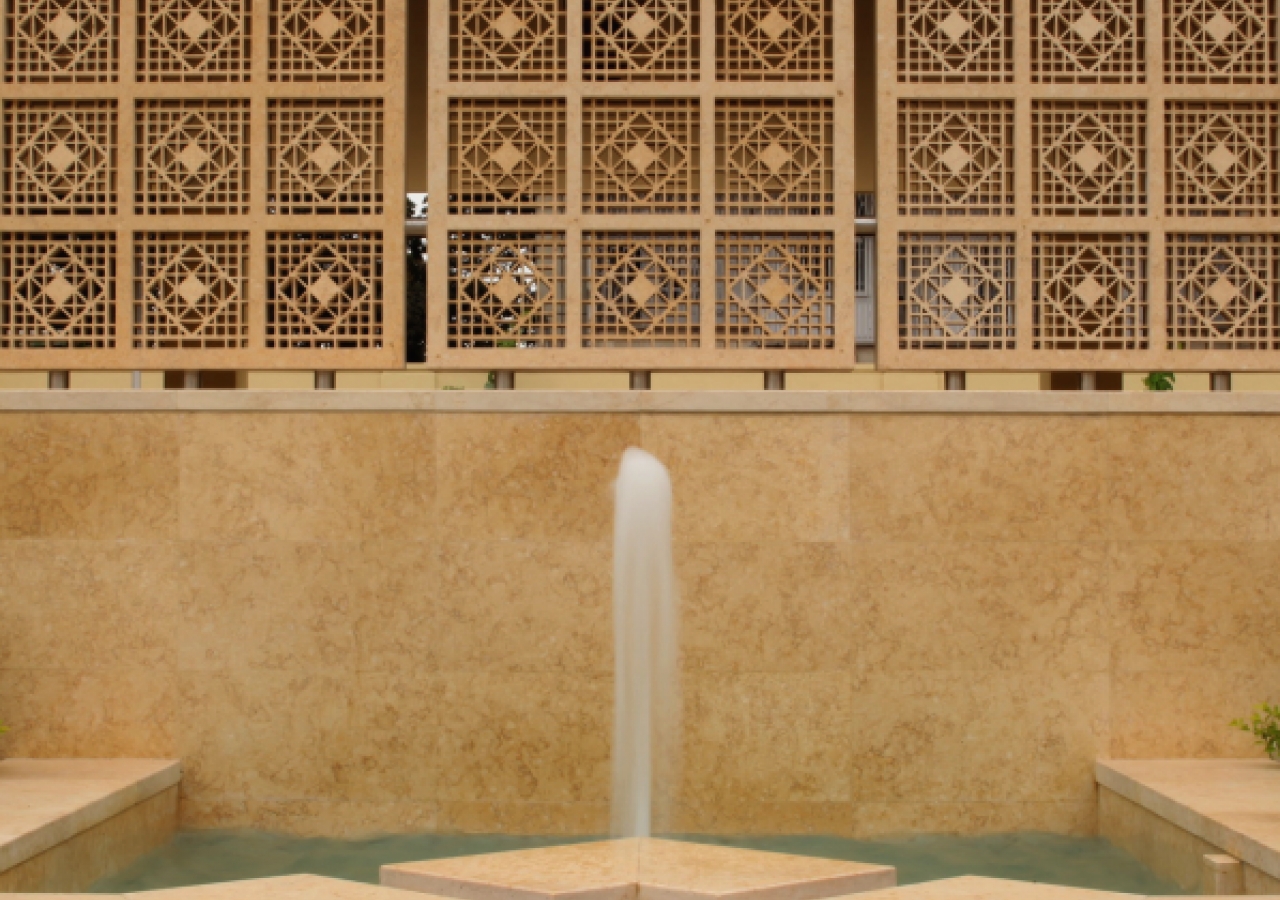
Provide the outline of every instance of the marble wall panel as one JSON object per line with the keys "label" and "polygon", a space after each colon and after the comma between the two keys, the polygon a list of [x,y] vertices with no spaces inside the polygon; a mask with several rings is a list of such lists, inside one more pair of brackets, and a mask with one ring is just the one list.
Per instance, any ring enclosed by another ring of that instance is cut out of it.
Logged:
{"label": "marble wall panel", "polygon": [[0,416],[0,515],[0,539],[164,540],[173,535],[179,520],[179,480],[180,427],[176,416],[118,416],[105,413],[83,413],[55,416],[17,413]]}
{"label": "marble wall panel", "polygon": [[1111,470],[1110,487],[1111,535],[1120,540],[1246,541],[1273,539],[1280,524],[1272,501],[1280,491],[1280,465],[1276,448],[1280,438],[1280,421],[1271,417],[1156,416],[1124,418],[1111,423],[1104,464]]}
{"label": "marble wall panel", "polygon": [[607,829],[612,702],[611,487],[623,449],[642,445],[668,462],[675,487],[675,558],[681,588],[685,723],[674,820],[683,831],[857,834],[1030,830],[1087,833],[1095,826],[1094,757],[1256,755],[1256,748],[1225,724],[1274,692],[1280,672],[1274,620],[1280,423],[1264,416],[857,414],[49,413],[0,415],[0,718],[13,729],[0,739],[0,755],[183,757],[182,818],[189,827],[246,827],[333,836],[420,830],[595,834]]}
{"label": "marble wall panel", "polygon": [[841,416],[705,415],[654,415],[643,420],[644,448],[664,461],[670,470],[675,498],[673,531],[677,542],[719,543],[732,542],[825,542],[849,539],[850,477],[848,462],[850,449],[849,420]]}
{"label": "marble wall panel", "polygon": [[612,519],[612,485],[622,451],[641,442],[639,417],[622,415],[468,414],[437,418],[437,508],[445,534],[454,539],[466,541],[530,540],[591,542],[609,539]]}
{"label": "marble wall panel", "polygon": [[410,414],[296,413],[268,416],[249,413],[181,414],[182,444],[181,454],[180,533],[182,540],[301,540],[324,541],[378,538],[425,539],[433,537],[436,478],[434,430],[435,418]]}
{"label": "marble wall panel", "polygon": [[860,415],[852,417],[849,464],[852,489],[851,534],[857,541],[1084,541],[1104,539],[1110,519],[1106,449],[1118,419],[1087,416],[1004,416]]}

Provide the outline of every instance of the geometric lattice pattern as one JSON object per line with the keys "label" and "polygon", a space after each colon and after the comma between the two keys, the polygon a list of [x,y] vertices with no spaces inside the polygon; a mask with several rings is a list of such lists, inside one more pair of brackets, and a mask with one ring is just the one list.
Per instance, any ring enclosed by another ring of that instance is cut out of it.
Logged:
{"label": "geometric lattice pattern", "polygon": [[695,102],[686,100],[653,100],[647,101],[585,100],[583,120],[584,143],[583,212],[589,214],[647,213],[656,214],[696,214],[699,209],[699,119]]}
{"label": "geometric lattice pattern", "polygon": [[631,347],[686,348],[699,345],[697,326],[700,318],[700,234],[696,232],[646,232],[618,233],[586,232],[583,237],[583,347]]}
{"label": "geometric lattice pattern", "polygon": [[267,235],[266,347],[280,349],[367,349],[381,346],[384,338],[383,249],[382,235],[372,232],[332,232],[284,233],[272,232]]}
{"label": "geometric lattice pattern", "polygon": [[6,0],[4,7],[5,81],[11,83],[71,83],[116,82],[118,77],[119,0]]}
{"label": "geometric lattice pattern", "polygon": [[1277,291],[1280,287],[1280,235],[1176,234],[1168,236],[1168,350],[1280,350],[1280,327]]}
{"label": "geometric lattice pattern", "polygon": [[1280,214],[1280,103],[1266,103],[1170,101],[1166,106],[1166,214],[1173,216],[1275,216]]}
{"label": "geometric lattice pattern", "polygon": [[[442,368],[725,368],[760,364],[798,369],[838,368],[853,362],[855,190],[852,159],[836,160],[836,135],[853,133],[852,10],[840,0],[443,0],[430,6],[430,31],[448,51],[429,60],[429,118],[435,139],[448,144],[428,161],[430,190],[441,202],[428,220],[429,241],[447,250],[427,262],[428,304],[436,363]],[[505,350],[547,349],[518,356]]]}
{"label": "geometric lattice pattern", "polygon": [[223,215],[248,212],[249,194],[248,159],[250,143],[248,101],[230,100],[155,100],[138,102],[136,137],[139,165],[136,172],[135,213],[151,215],[198,214]]}
{"label": "geometric lattice pattern", "polygon": [[450,57],[450,78],[455,81],[563,81],[566,76],[567,52],[566,0],[450,0],[450,37],[454,50]]}
{"label": "geometric lattice pattern", "polygon": [[757,215],[832,215],[834,211],[834,154],[833,113],[830,101],[776,100],[720,100],[716,106],[716,211],[718,215],[748,216]]}
{"label": "geometric lattice pattern", "polygon": [[8,101],[3,108],[3,210],[6,215],[43,215],[76,216],[115,215],[117,207],[117,115],[115,101]]}
{"label": "geometric lattice pattern", "polygon": [[1146,214],[1147,153],[1145,104],[1135,101],[1032,101],[1033,207],[1037,214],[1054,215],[1129,216]]}
{"label": "geometric lattice pattern", "polygon": [[137,66],[140,80],[155,82],[236,82],[248,80],[250,63],[251,0],[138,0],[137,44]]}
{"label": "geometric lattice pattern", "polygon": [[814,81],[831,80],[833,73],[833,47],[832,0],[721,0],[717,5],[717,78],[730,81]]}
{"label": "geometric lattice pattern", "polygon": [[79,369],[383,367],[404,359],[404,302],[384,304],[384,290],[400,297],[404,282],[404,89],[406,0],[0,0],[0,218],[0,349],[35,351],[0,356],[0,367]]}
{"label": "geometric lattice pattern", "polygon": [[835,345],[834,273],[834,235],[822,232],[759,233],[729,232],[717,234],[716,261],[716,346],[723,349],[832,349]]}
{"label": "geometric lattice pattern", "polygon": [[1140,234],[1040,234],[1033,236],[1033,266],[1034,343],[1037,349],[1078,350],[1142,350],[1148,347],[1147,282],[1147,237]]}
{"label": "geometric lattice pattern", "polygon": [[898,202],[900,215],[1014,215],[1014,110],[1012,101],[959,101],[901,100],[898,107]]}
{"label": "geometric lattice pattern", "polygon": [[1013,234],[974,234],[904,233],[899,235],[898,340],[901,349],[924,350],[1013,350],[1016,346],[1014,286],[1015,264],[1015,239]]}
{"label": "geometric lattice pattern", "polygon": [[455,214],[497,214],[564,213],[567,189],[566,159],[567,147],[565,102],[558,100],[484,100],[452,100],[450,107],[450,213]]}
{"label": "geometric lattice pattern", "polygon": [[1032,0],[1031,37],[1031,74],[1033,82],[1061,83],[1127,84],[1144,81],[1145,76],[1143,0]]}
{"label": "geometric lattice pattern", "polygon": [[286,215],[379,215],[383,208],[383,123],[381,99],[361,100],[271,100],[268,123],[268,208],[270,212]]}
{"label": "geometric lattice pattern", "polygon": [[896,75],[878,86],[877,147],[895,153],[878,175],[878,311],[897,325],[898,341],[880,343],[879,363],[891,369],[1093,370],[1198,367],[1208,371],[1275,370],[1280,362],[1242,352],[1272,349],[1274,279],[1246,274],[1274,265],[1275,235],[1280,232],[1280,43],[1280,1],[1268,0],[1029,0],[1017,10],[1000,0],[878,0],[877,71]]}
{"label": "geometric lattice pattern", "polygon": [[687,81],[695,79],[699,70],[699,0],[582,0],[584,37],[583,57],[584,81]]}
{"label": "geometric lattice pattern", "polygon": [[383,80],[385,60],[385,0],[259,0],[269,3],[270,36],[269,77],[270,81],[337,82],[374,82]]}
{"label": "geometric lattice pattern", "polygon": [[1013,25],[1012,0],[897,0],[897,73],[899,82],[914,83],[964,82],[971,83],[1005,82],[1013,80]]}
{"label": "geometric lattice pattern", "polygon": [[247,278],[249,243],[247,233],[139,233],[135,237],[133,345],[140,348],[163,349],[243,348],[248,346],[248,301]]}
{"label": "geometric lattice pattern", "polygon": [[1279,79],[1277,52],[1277,6],[1274,0],[1164,0],[1164,51],[1166,80],[1173,84],[1277,84]]}
{"label": "geometric lattice pattern", "polygon": [[7,233],[0,237],[0,349],[27,350],[54,349],[103,349],[115,346],[115,235],[110,233]]}
{"label": "geometric lattice pattern", "polygon": [[462,232],[449,236],[449,346],[456,348],[556,348],[565,346],[566,322],[566,263],[564,234],[554,233],[516,232],[491,233]]}

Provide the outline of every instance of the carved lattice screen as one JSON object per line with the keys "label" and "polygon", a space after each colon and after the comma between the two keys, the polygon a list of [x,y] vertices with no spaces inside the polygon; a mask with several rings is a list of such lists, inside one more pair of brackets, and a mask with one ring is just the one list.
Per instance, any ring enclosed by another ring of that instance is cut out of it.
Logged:
{"label": "carved lattice screen", "polygon": [[3,97],[0,101],[0,367],[69,369],[378,368],[403,364],[403,239],[404,0],[4,0]]}
{"label": "carved lattice screen", "polygon": [[1280,123],[1277,3],[1269,0],[878,0],[879,22],[894,22],[894,41],[879,40],[879,361],[890,368],[1032,370],[1277,369],[1280,273],[1276,243],[1280,238]]}
{"label": "carved lattice screen", "polygon": [[429,257],[428,361],[441,367],[545,369],[552,368],[837,368],[852,365],[854,346],[854,215],[852,74],[853,4],[836,0],[441,0],[430,5],[430,247],[447,249]]}

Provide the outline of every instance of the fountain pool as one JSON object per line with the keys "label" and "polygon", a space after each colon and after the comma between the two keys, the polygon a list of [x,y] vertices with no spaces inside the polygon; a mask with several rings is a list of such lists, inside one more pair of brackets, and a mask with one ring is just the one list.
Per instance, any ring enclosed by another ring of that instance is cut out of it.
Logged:
{"label": "fountain pool", "polygon": [[[684,840],[829,858],[896,865],[900,884],[911,884],[965,874],[982,875],[1148,895],[1173,895],[1182,893],[1173,885],[1158,878],[1135,859],[1103,839],[1031,833],[973,837],[921,836],[873,840],[856,840],[832,836],[681,836]],[[95,893],[120,893],[277,875],[310,873],[376,884],[381,865],[599,840],[599,837],[553,837],[497,835],[400,835],[357,840],[302,838],[250,831],[180,832],[170,844],[152,853],[116,875],[92,886]]]}

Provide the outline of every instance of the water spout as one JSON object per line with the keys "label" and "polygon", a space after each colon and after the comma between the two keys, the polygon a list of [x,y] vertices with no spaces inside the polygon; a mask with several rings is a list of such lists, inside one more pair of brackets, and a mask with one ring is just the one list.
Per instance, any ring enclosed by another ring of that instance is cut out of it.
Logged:
{"label": "water spout", "polygon": [[677,676],[677,599],[671,545],[672,489],[666,468],[648,453],[634,448],[625,451],[615,488],[614,571],[615,693],[611,830],[615,837],[650,837],[656,827],[665,827],[674,788],[679,696]]}

